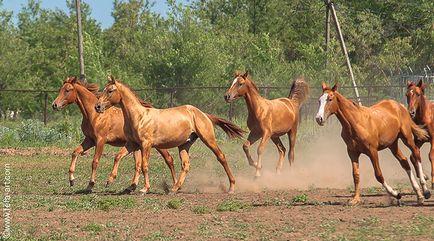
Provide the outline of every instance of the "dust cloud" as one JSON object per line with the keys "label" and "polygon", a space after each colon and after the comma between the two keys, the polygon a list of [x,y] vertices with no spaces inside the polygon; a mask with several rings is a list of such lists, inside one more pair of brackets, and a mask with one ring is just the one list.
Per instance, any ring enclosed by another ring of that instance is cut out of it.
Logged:
{"label": "dust cloud", "polygon": [[[234,172],[237,192],[260,192],[264,190],[278,190],[293,189],[304,190],[312,188],[338,188],[342,189],[353,188],[352,170],[351,163],[346,151],[346,146],[340,135],[341,127],[337,120],[332,120],[319,130],[318,136],[308,140],[301,140],[296,144],[295,163],[290,167],[286,153],[282,173],[278,175],[276,171],[278,156],[276,148],[272,143],[267,146],[263,160],[262,177],[254,178],[255,168],[247,165],[247,161],[244,155],[239,156],[244,159],[246,164],[242,169]],[[195,183],[196,191],[209,193],[220,192],[227,189],[228,182],[225,174],[216,177],[212,167],[213,163],[207,163],[201,171],[190,176],[190,183]],[[410,184],[406,173],[388,149],[379,152],[380,164],[386,182],[395,186],[401,184],[406,186]],[[362,188],[371,187],[382,187],[375,179],[372,164],[367,156],[361,155],[359,160],[360,166],[360,183]],[[430,177],[430,163],[428,159],[429,144],[425,144],[421,150],[424,172]],[[400,142],[401,151],[409,158],[410,154],[409,149]],[[251,149],[252,157],[256,158],[257,143]],[[288,149],[288,141],[286,137],[281,140]]]}

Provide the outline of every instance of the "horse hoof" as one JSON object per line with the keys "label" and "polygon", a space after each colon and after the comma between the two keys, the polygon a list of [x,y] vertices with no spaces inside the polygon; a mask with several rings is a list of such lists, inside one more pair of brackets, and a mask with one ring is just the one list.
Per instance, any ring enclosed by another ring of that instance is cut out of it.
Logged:
{"label": "horse hoof", "polygon": [[417,204],[421,206],[424,204],[424,198],[422,197],[418,197],[417,200]]}
{"label": "horse hoof", "polygon": [[71,179],[73,180],[69,180],[70,186],[71,187],[73,187],[75,183],[75,179]]}
{"label": "horse hoof", "polygon": [[111,183],[108,181],[107,180],[105,187],[108,188],[109,187]]}
{"label": "horse hoof", "polygon": [[227,193],[231,195],[236,193],[235,192],[234,190],[233,190],[229,190]]}
{"label": "horse hoof", "polygon": [[396,197],[397,200],[400,200],[402,197],[401,193],[398,193]]}
{"label": "horse hoof", "polygon": [[403,205],[401,199],[397,199],[397,206],[400,207]]}
{"label": "horse hoof", "polygon": [[141,189],[139,191],[141,195],[146,195],[149,191],[149,189],[145,188]]}
{"label": "horse hoof", "polygon": [[85,194],[91,194],[93,192],[92,189],[90,189],[86,188],[83,192]]}
{"label": "horse hoof", "polygon": [[352,206],[356,206],[360,204],[361,202],[361,200],[359,199],[353,199],[349,201],[348,204],[348,205]]}
{"label": "horse hoof", "polygon": [[425,199],[429,199],[431,196],[431,194],[429,190],[426,190],[423,194]]}

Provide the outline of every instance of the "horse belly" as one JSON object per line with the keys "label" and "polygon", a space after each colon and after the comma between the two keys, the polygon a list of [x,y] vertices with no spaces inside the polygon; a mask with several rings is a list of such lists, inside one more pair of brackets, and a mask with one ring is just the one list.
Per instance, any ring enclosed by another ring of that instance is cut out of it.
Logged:
{"label": "horse belly", "polygon": [[191,125],[191,122],[186,119],[181,118],[175,121],[176,122],[170,121],[162,122],[157,125],[154,131],[153,136],[153,145],[158,148],[166,148],[164,149],[170,148],[177,147],[183,144],[189,140],[190,136],[194,131]]}

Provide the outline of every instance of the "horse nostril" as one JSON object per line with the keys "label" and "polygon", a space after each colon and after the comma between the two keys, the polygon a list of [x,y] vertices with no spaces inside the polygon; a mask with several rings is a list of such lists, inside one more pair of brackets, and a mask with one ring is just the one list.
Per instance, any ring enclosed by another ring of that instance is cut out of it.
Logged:
{"label": "horse nostril", "polygon": [[58,104],[54,103],[52,105],[53,110],[56,110],[57,109],[57,105]]}

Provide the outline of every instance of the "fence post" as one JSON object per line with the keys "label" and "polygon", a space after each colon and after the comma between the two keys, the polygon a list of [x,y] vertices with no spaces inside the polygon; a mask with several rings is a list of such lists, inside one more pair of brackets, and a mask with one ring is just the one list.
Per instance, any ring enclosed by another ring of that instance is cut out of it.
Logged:
{"label": "fence post", "polygon": [[231,122],[233,118],[233,105],[231,101],[229,104],[229,106],[228,117]]}
{"label": "fence post", "polygon": [[43,117],[44,125],[47,125],[47,115],[48,99],[48,94],[47,92],[43,92],[44,94],[44,108]]}
{"label": "fence post", "polygon": [[176,91],[172,88],[171,90],[170,88],[170,105],[169,103],[170,107],[172,107],[174,106],[173,100],[174,98],[174,92]]}

